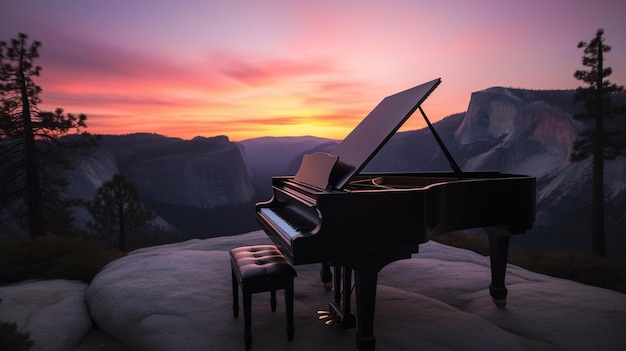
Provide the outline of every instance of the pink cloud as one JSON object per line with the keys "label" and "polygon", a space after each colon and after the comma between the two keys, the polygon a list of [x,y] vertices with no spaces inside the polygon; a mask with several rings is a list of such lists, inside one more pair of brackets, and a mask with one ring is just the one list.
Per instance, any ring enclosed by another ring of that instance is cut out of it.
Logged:
{"label": "pink cloud", "polygon": [[267,125],[301,125],[303,130],[326,127],[334,123],[339,128],[351,128],[385,96],[438,77],[444,82],[425,104],[432,121],[466,109],[471,92],[498,85],[532,88],[573,88],[579,83],[572,78],[573,70],[580,68],[580,52],[575,46],[579,40],[590,40],[599,25],[605,26],[608,41],[613,47],[607,62],[614,70],[612,81],[624,85],[626,72],[623,66],[626,47],[619,44],[619,34],[624,32],[623,7],[619,1],[610,1],[599,7],[583,2],[572,4],[566,1],[535,1],[515,3],[481,0],[449,6],[447,2],[357,2],[302,2],[250,4],[244,8],[227,2],[195,1],[184,6],[162,3],[114,1],[89,5],[67,0],[48,1],[34,0],[26,2],[13,1],[5,8],[10,15],[0,21],[1,40],[8,40],[21,30],[43,43],[39,63],[44,69],[37,82],[43,87],[43,109],[63,108],[69,113],[87,113],[92,132],[103,130],[137,131],[182,130],[176,123],[189,125],[187,136],[192,133],[228,133],[252,136],[254,132],[272,133]]}

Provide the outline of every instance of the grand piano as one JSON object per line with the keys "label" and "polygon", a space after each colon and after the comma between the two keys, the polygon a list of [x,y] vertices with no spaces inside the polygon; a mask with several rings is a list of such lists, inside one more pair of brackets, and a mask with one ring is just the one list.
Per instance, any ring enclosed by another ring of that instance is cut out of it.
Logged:
{"label": "grand piano", "polygon": [[[469,228],[484,228],[488,235],[491,265],[491,277],[490,294],[497,307],[504,308],[506,301],[505,275],[510,237],[514,234],[521,234],[532,227],[535,217],[535,178],[529,176],[496,172],[463,172],[439,137],[423,110],[421,105],[440,83],[440,78],[384,98],[348,136],[331,153],[315,153],[304,156],[295,176],[277,176],[272,178],[273,197],[256,205],[256,218],[265,232],[293,265],[323,263],[323,276],[329,275],[328,265],[335,267],[334,281],[335,293],[326,316],[322,315],[320,319],[329,317],[329,322],[338,322],[343,328],[356,326],[356,345],[360,351],[374,350],[376,341],[373,329],[378,272],[389,263],[410,257],[417,252],[419,245],[442,233]],[[420,173],[360,173],[365,166],[410,116],[418,109],[421,113],[452,168],[452,172]],[[356,294],[356,316],[352,313],[350,303],[352,273],[354,273],[354,290]]]}

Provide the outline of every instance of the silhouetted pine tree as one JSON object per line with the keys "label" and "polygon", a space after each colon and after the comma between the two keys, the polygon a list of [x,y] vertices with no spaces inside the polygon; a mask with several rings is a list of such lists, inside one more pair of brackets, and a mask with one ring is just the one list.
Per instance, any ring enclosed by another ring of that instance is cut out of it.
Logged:
{"label": "silhouetted pine tree", "polygon": [[[34,64],[35,59],[39,57],[40,42],[34,41],[29,46],[26,34],[20,33],[10,43],[0,42],[0,161],[0,197],[2,217],[20,221],[20,225],[27,227],[30,237],[42,236],[57,231],[62,230],[53,224],[57,221],[47,221],[45,217],[55,218],[64,217],[71,218],[66,211],[67,206],[59,196],[59,189],[64,186],[63,180],[53,178],[53,168],[68,164],[55,152],[58,145],[87,145],[93,141],[75,140],[71,142],[61,142],[60,137],[68,134],[73,128],[77,131],[85,127],[86,115],[75,116],[70,114],[64,115],[62,108],[50,113],[38,109],[42,89],[32,79],[40,74],[41,67]],[[71,223],[65,222],[66,227]]]}
{"label": "silhouetted pine tree", "polygon": [[617,156],[626,154],[626,146],[624,142],[626,135],[625,131],[613,130],[608,131],[605,127],[605,119],[624,113],[624,108],[614,109],[611,103],[611,96],[624,90],[623,88],[604,79],[613,73],[610,67],[604,67],[604,54],[610,51],[611,47],[604,44],[603,29],[598,29],[595,38],[588,43],[583,41],[579,42],[578,48],[584,48],[584,55],[581,62],[590,70],[577,70],[573,76],[589,85],[585,87],[576,88],[575,102],[583,102],[586,111],[573,117],[582,121],[592,121],[588,128],[583,131],[575,142],[571,158],[573,162],[581,161],[591,157],[593,165],[591,250],[594,255],[605,256],[606,252],[604,216],[604,159],[613,159]]}
{"label": "silhouetted pine tree", "polygon": [[126,240],[127,232],[131,230],[140,228],[156,216],[152,210],[141,202],[139,198],[139,192],[133,183],[125,179],[123,175],[115,173],[111,180],[107,181],[98,189],[94,199],[88,206],[89,211],[95,221],[89,223],[89,226],[97,232],[99,237],[108,237],[118,234],[118,248],[121,252],[127,250]]}

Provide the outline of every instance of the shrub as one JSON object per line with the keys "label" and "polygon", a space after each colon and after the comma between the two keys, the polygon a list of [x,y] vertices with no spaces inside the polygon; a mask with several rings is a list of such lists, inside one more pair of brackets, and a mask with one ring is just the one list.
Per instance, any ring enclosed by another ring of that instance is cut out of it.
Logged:
{"label": "shrub", "polygon": [[120,252],[112,250],[107,250],[100,244],[77,237],[55,237],[47,236],[30,239],[20,239],[15,241],[0,243],[0,284],[3,284],[31,279],[58,279],[79,280],[90,282],[104,265],[124,255]]}
{"label": "shrub", "polygon": [[626,293],[626,268],[613,263],[602,257],[584,253],[564,253],[560,252],[550,253],[543,252],[535,253],[519,253],[515,252],[510,257],[510,262],[521,267],[544,274],[552,276],[576,281],[581,283],[614,290],[624,293]]}
{"label": "shrub", "polygon": [[2,322],[0,325],[0,350],[7,351],[25,351],[30,350],[33,345],[33,341],[30,338],[28,333],[24,333],[19,331],[17,327],[16,323]]}
{"label": "shrub", "polygon": [[467,249],[475,252],[485,256],[489,256],[489,244],[488,239],[486,235],[470,235],[455,231],[436,236],[433,240],[446,245],[454,247]]}

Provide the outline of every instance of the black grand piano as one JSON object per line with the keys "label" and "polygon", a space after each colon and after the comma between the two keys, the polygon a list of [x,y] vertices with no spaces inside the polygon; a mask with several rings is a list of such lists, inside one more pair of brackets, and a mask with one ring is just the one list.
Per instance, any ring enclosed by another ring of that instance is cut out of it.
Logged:
{"label": "black grand piano", "polygon": [[[489,238],[492,282],[489,288],[491,296],[498,307],[504,307],[508,291],[504,284],[509,242],[511,234],[520,234],[531,228],[535,217],[535,177],[495,172],[462,172],[432,126],[420,105],[440,83],[440,78],[387,97],[330,153],[316,153],[304,156],[300,167],[295,176],[278,176],[272,178],[273,196],[270,200],[256,204],[256,217],[263,229],[285,256],[295,265],[315,263],[323,263],[323,272],[327,272],[328,263],[335,267],[334,281],[335,289],[334,299],[329,304],[329,317],[344,327],[357,327],[356,338],[357,347],[362,351],[375,349],[373,326],[378,272],[386,265],[394,261],[409,258],[418,251],[418,245],[442,233],[469,228],[485,228]],[[427,173],[361,173],[362,169],[411,115],[418,109],[421,113],[450,163],[453,172]],[[350,309],[351,273],[355,276],[356,317]]]}

